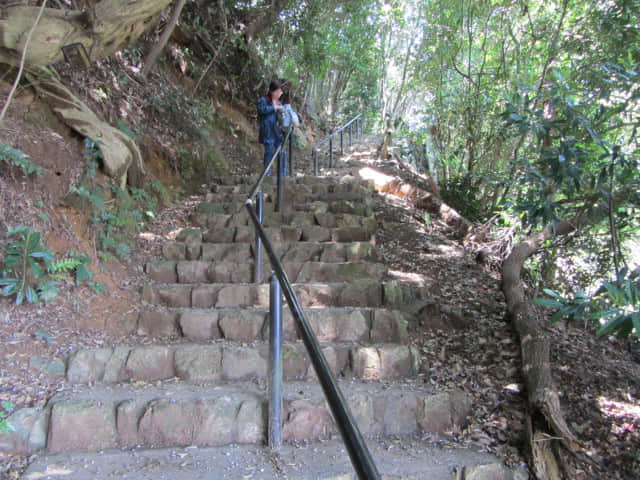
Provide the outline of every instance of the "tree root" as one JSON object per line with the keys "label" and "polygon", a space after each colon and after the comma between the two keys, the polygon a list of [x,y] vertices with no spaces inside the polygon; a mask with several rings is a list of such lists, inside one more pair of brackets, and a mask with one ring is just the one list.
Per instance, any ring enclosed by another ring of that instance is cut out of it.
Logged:
{"label": "tree root", "polygon": [[146,174],[142,156],[135,142],[123,132],[113,127],[97,117],[95,113],[66,87],[48,70],[42,68],[37,70],[31,69],[26,75],[29,80],[40,96],[53,110],[65,124],[82,135],[93,140],[102,153],[103,159],[103,167],[105,174],[114,179],[121,188],[125,188],[127,184],[140,187]]}

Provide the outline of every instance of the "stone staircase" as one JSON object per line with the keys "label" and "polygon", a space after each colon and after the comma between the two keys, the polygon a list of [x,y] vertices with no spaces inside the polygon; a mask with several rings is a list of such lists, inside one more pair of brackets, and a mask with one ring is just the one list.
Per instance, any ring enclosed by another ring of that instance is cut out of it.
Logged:
{"label": "stone staircase", "polygon": [[[162,246],[163,258],[151,260],[144,267],[150,282],[142,288],[143,309],[138,319],[136,343],[73,351],[65,362],[67,387],[52,397],[43,411],[25,412],[22,450],[46,453],[24,475],[43,473],[54,462],[76,465],[77,475],[63,478],[82,478],[80,465],[90,454],[94,464],[108,458],[111,465],[133,465],[143,455],[165,452],[166,472],[177,466],[168,458],[180,451],[211,449],[212,459],[223,450],[261,459],[266,466],[260,475],[226,473],[207,478],[353,478],[328,407],[288,307],[284,304],[284,361],[283,452],[294,456],[283,463],[293,466],[297,446],[318,443],[316,448],[342,452],[338,471],[330,474],[317,458],[317,474],[303,468],[299,476],[279,460],[273,471],[273,456],[264,445],[267,437],[269,296],[267,259],[263,263],[264,282],[252,283],[255,254],[254,231],[243,205],[251,185],[236,177],[226,185],[216,184],[191,214],[192,227],[182,231],[174,242]],[[415,449],[429,450],[422,438],[423,433],[442,434],[462,428],[471,412],[471,401],[462,391],[436,392],[420,374],[420,352],[408,342],[406,306],[425,295],[418,287],[391,279],[376,253],[372,192],[363,181],[347,176],[331,178],[298,177],[285,179],[283,212],[274,212],[274,186],[266,186],[264,224],[359,427],[383,461],[401,462],[416,471],[412,474],[379,463],[378,468],[390,478],[451,478],[455,471],[458,478],[514,478],[492,457],[472,451],[458,458],[452,451],[432,461],[447,468],[437,474],[417,455],[389,461],[385,441],[403,439]],[[101,471],[85,478],[116,478],[105,463]],[[138,466],[141,475],[126,478],[175,478],[154,475]],[[217,466],[210,463],[204,471],[213,472]],[[108,452],[101,459],[94,452]]]}

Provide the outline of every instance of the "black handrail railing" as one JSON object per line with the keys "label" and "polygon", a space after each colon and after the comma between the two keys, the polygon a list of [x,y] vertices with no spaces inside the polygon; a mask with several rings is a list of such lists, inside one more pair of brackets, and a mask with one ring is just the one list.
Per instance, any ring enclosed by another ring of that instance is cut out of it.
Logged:
{"label": "black handrail railing", "polygon": [[352,146],[353,134],[353,127],[355,124],[356,132],[356,136],[361,135],[363,132],[362,114],[359,114],[344,125],[319,142],[312,148],[314,167],[314,175],[318,176],[318,157],[319,147],[329,141],[329,168],[333,168],[333,137],[340,134],[340,150],[341,156],[344,152],[343,135],[345,130],[348,128],[349,138],[349,146]]}
{"label": "black handrail railing", "polygon": [[319,343],[305,315],[284,269],[261,223],[258,213],[254,207],[254,199],[261,191],[261,186],[268,172],[281,150],[282,146],[276,151],[257,181],[245,203],[251,219],[256,229],[257,235],[263,244],[270,262],[290,309],[321,385],[337,426],[347,449],[353,466],[360,480],[379,480],[380,476],[375,464],[327,362]]}

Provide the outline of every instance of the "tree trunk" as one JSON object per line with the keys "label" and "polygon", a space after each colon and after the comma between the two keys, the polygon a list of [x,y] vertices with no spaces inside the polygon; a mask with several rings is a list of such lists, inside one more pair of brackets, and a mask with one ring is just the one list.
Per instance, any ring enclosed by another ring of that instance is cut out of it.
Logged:
{"label": "tree trunk", "polygon": [[[73,10],[46,8],[31,38],[25,61],[26,65],[49,65],[63,61],[64,57],[61,47],[78,42],[84,46],[92,60],[104,58],[123,47],[135,42],[157,19],[157,16],[172,0],[102,0],[87,12]],[[28,33],[40,8],[14,4],[0,9],[0,62],[17,66]]]}
{"label": "tree trunk", "polygon": [[147,76],[150,70],[168,41],[179,19],[182,10],[187,0],[178,0],[178,2],[174,8],[172,15],[161,36],[158,42],[154,44],[150,51],[148,52],[143,61],[143,67],[141,73],[143,77]]}
{"label": "tree trunk", "polygon": [[528,410],[528,452],[531,456],[531,462],[536,478],[548,480],[571,478],[570,468],[566,460],[567,452],[575,453],[579,446],[577,439],[566,423],[560,407],[560,403],[557,391],[552,381],[549,354],[550,344],[532,309],[520,277],[522,267],[525,261],[537,251],[545,241],[556,235],[565,235],[573,230],[574,226],[567,221],[555,226],[549,226],[516,246],[505,261],[502,270],[502,288],[507,304],[508,314],[521,341],[522,369],[526,387]]}

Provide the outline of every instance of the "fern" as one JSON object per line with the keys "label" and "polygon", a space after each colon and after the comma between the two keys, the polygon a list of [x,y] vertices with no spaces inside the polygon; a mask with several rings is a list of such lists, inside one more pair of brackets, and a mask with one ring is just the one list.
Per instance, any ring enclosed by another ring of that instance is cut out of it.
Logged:
{"label": "fern", "polygon": [[21,226],[9,227],[8,237],[16,238],[7,246],[5,258],[0,261],[0,284],[3,288],[0,292],[3,296],[15,296],[16,304],[20,304],[25,300],[30,303],[48,302],[56,298],[58,291],[58,284],[56,280],[66,281],[70,273],[74,273],[77,284],[91,277],[91,273],[86,266],[90,260],[87,255],[78,255],[72,254],[67,258],[57,260],[53,254],[41,241],[40,232],[34,232],[30,227]]}
{"label": "fern", "polygon": [[25,175],[35,174],[40,177],[42,170],[39,166],[32,163],[28,156],[23,152],[17,149],[11,147],[5,143],[0,143],[0,161],[21,169]]}

